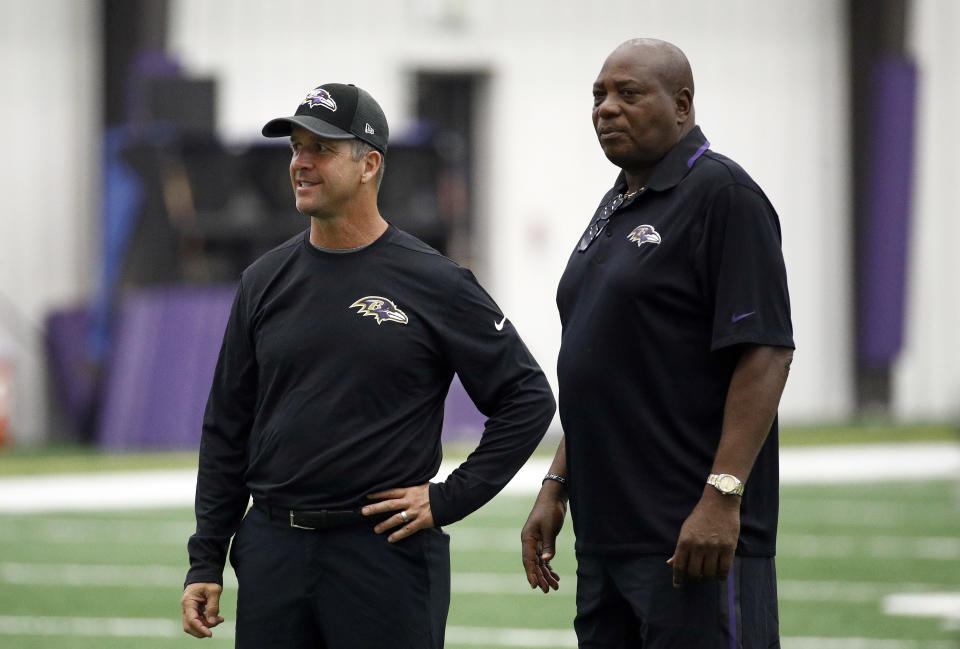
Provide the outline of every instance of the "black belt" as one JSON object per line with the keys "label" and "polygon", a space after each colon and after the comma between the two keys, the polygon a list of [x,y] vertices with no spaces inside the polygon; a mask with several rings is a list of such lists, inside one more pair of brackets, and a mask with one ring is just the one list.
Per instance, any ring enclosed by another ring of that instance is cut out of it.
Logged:
{"label": "black belt", "polygon": [[271,519],[280,520],[288,523],[290,527],[309,530],[330,530],[357,524],[367,521],[373,524],[387,517],[382,515],[367,517],[362,514],[359,509],[349,510],[293,510],[255,502],[255,506],[266,512]]}

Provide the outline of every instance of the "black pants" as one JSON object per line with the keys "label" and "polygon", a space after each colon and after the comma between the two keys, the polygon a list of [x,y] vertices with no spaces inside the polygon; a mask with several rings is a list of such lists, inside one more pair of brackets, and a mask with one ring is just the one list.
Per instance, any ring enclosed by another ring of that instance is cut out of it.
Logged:
{"label": "black pants", "polygon": [[296,529],[283,521],[271,520],[261,508],[250,509],[233,541],[229,557],[239,581],[235,646],[240,649],[381,649],[386,646],[398,649],[442,649],[450,594],[449,536],[437,528],[423,530],[395,544],[387,543],[387,534],[377,535],[368,522],[326,531]]}
{"label": "black pants", "polygon": [[666,564],[667,556],[641,555],[589,555],[578,553],[577,613],[575,625],[580,649],[780,649],[775,567],[774,558],[736,557],[727,580],[686,584],[679,588],[672,587],[672,568]]}

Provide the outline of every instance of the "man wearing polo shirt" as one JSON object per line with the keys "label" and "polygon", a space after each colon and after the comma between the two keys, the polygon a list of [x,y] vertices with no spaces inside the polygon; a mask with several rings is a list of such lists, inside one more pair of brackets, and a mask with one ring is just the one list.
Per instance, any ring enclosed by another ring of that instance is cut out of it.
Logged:
{"label": "man wearing polo shirt", "polygon": [[606,60],[594,84],[593,122],[603,152],[621,171],[573,251],[559,285],[557,299],[563,332],[558,364],[560,414],[565,436],[522,533],[523,561],[531,588],[557,589],[559,576],[549,565],[570,498],[578,564],[576,629],[581,647],[706,648],[779,647],[775,565],[778,488],[777,406],[787,377],[794,346],[778,216],[760,188],[735,162],[711,150],[694,117],[694,84],[688,60],[674,44],[640,38],[620,45]]}

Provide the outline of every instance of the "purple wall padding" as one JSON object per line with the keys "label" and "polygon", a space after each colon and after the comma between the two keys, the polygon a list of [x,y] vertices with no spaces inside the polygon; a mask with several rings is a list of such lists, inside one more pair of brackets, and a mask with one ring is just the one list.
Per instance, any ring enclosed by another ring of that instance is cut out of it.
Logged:
{"label": "purple wall padding", "polygon": [[[141,290],[126,297],[121,304],[96,438],[102,446],[110,448],[198,448],[203,414],[224,330],[233,298],[234,287],[183,287]],[[455,377],[447,397],[443,435],[445,439],[479,440],[485,419],[477,410]]]}
{"label": "purple wall padding", "polygon": [[95,404],[97,379],[97,363],[88,343],[91,317],[87,306],[70,306],[51,311],[47,316],[45,325],[46,335],[45,339],[50,379],[62,411],[73,433],[82,437],[89,435],[88,420]]}
{"label": "purple wall padding", "polygon": [[858,355],[860,362],[869,367],[881,368],[889,366],[901,348],[903,337],[908,243],[914,152],[915,105],[917,74],[914,64],[906,60],[886,59],[876,63],[872,80],[870,139],[866,159],[868,167],[864,225],[861,231],[860,268],[861,285],[858,289],[859,326],[858,337]]}
{"label": "purple wall padding", "polygon": [[486,417],[479,412],[466,392],[458,376],[454,375],[446,400],[442,435],[444,440],[471,441],[479,441],[484,428]]}
{"label": "purple wall padding", "polygon": [[234,292],[233,286],[142,289],[125,297],[121,303],[116,326],[109,371],[104,391],[97,436],[101,445],[112,448],[198,448],[202,417]]}

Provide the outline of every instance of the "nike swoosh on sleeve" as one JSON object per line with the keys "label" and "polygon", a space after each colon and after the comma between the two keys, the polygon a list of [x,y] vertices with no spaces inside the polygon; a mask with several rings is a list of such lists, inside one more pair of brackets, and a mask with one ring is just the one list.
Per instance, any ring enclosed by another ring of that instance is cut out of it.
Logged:
{"label": "nike swoosh on sleeve", "polygon": [[503,328],[506,320],[506,316],[502,316],[504,317],[498,322],[494,322],[494,325],[497,331],[501,331]]}

